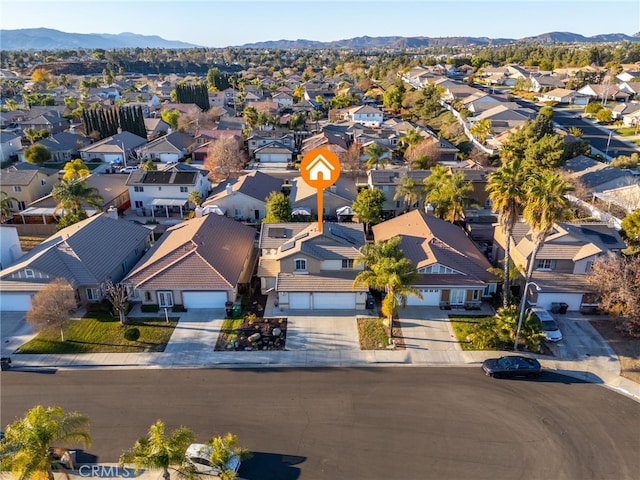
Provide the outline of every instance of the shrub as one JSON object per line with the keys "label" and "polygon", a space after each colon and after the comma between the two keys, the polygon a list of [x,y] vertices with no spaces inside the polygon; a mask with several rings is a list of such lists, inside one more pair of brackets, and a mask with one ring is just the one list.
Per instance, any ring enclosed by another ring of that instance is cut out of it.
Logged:
{"label": "shrub", "polygon": [[141,305],[141,311],[147,313],[157,313],[159,310],[159,305],[155,304],[150,304],[146,305]]}
{"label": "shrub", "polygon": [[125,330],[124,334],[124,338],[129,341],[137,341],[140,337],[140,330],[136,327],[130,327]]}
{"label": "shrub", "polygon": [[172,308],[172,312],[185,312],[187,311],[186,308],[185,309],[183,305],[174,305]]}

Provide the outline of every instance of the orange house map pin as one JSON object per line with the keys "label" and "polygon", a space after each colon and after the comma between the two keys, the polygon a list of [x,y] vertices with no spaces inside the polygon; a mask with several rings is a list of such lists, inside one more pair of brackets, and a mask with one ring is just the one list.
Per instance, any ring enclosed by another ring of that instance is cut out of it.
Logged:
{"label": "orange house map pin", "polygon": [[317,189],[318,230],[322,233],[323,211],[323,197],[324,189],[334,184],[340,176],[340,162],[338,158],[334,153],[327,149],[321,148],[316,148],[305,154],[300,165],[300,173],[303,180],[310,186]]}

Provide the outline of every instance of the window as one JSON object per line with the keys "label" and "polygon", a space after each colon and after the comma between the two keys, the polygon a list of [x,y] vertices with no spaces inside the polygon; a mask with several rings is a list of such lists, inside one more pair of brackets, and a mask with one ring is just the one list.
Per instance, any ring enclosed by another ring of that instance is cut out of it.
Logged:
{"label": "window", "polygon": [[536,269],[539,270],[551,270],[553,267],[553,260],[549,259],[538,259],[536,263]]}
{"label": "window", "polygon": [[298,272],[306,272],[307,267],[307,263],[306,259],[296,259],[295,262],[295,271]]}
{"label": "window", "polygon": [[184,186],[181,186],[180,188],[180,192],[183,193],[189,192],[188,191],[188,187]]}
{"label": "window", "polygon": [[585,268],[585,273],[587,273],[591,272],[593,264],[593,261],[587,261]]}
{"label": "window", "polygon": [[26,278],[35,278],[35,274],[34,270],[30,269],[25,269],[24,273]]}
{"label": "window", "polygon": [[144,187],[142,186],[134,186],[134,192],[144,192]]}
{"label": "window", "polygon": [[41,183],[42,186],[45,186],[47,184],[46,179],[41,179],[40,183]]}
{"label": "window", "polygon": [[353,268],[354,260],[352,259],[343,259],[342,262],[342,268],[345,269],[351,269]]}
{"label": "window", "polygon": [[24,201],[18,201],[18,210],[22,210],[26,209],[26,205]]}
{"label": "window", "polygon": [[99,293],[97,288],[87,288],[86,291],[87,296],[87,300],[90,301],[95,302],[99,300]]}
{"label": "window", "polygon": [[143,206],[143,202],[141,201],[137,201],[136,199],[135,204],[135,208],[142,208]]}
{"label": "window", "polygon": [[13,191],[16,192],[20,192],[22,191],[20,186],[13,186]]}
{"label": "window", "polygon": [[162,189],[162,188],[160,185],[158,188],[158,191],[161,191]]}

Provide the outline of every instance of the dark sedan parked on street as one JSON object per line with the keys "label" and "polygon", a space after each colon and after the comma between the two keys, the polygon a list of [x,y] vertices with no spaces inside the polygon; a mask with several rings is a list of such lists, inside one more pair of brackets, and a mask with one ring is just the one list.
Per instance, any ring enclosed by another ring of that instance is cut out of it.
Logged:
{"label": "dark sedan parked on street", "polygon": [[483,362],[482,368],[486,375],[497,378],[506,377],[538,377],[542,372],[542,368],[540,364],[537,360],[521,356],[502,356],[504,357],[488,359]]}

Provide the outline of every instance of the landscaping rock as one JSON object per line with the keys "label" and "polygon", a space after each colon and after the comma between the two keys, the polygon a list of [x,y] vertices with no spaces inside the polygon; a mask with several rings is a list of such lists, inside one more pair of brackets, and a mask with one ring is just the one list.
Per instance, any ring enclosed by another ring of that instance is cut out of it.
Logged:
{"label": "landscaping rock", "polygon": [[279,337],[280,336],[282,332],[281,329],[276,327],[276,328],[273,329],[272,334],[277,337]]}
{"label": "landscaping rock", "polygon": [[256,342],[261,339],[261,334],[258,332],[256,332],[248,337],[248,341],[252,343],[255,342]]}

